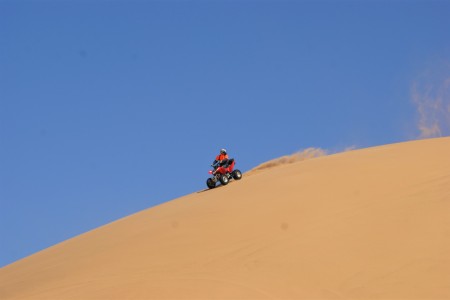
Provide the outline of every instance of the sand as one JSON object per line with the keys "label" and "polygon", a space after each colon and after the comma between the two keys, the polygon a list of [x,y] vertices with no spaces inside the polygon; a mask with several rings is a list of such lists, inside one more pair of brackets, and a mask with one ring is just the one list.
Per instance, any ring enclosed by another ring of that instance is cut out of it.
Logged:
{"label": "sand", "polygon": [[64,242],[0,269],[0,299],[308,299],[450,299],[450,138],[437,138],[356,150],[267,168],[221,188],[191,194],[130,216]]}

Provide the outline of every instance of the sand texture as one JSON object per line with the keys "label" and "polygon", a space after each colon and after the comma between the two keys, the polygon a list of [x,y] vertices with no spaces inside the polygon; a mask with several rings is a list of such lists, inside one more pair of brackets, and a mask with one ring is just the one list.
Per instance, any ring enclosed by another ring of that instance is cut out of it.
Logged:
{"label": "sand texture", "polygon": [[290,163],[269,166],[227,186],[191,194],[130,216],[71,239],[0,269],[0,299],[49,299],[54,300],[79,299],[450,299],[450,138],[438,138],[367,148]]}

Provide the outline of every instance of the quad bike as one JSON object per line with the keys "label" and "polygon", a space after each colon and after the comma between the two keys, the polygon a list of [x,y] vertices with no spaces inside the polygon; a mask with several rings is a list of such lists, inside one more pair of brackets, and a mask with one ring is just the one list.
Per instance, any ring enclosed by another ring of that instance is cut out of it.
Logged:
{"label": "quad bike", "polygon": [[219,182],[219,180],[222,185],[227,185],[231,179],[238,180],[242,179],[242,174],[240,170],[237,169],[233,171],[235,163],[234,159],[230,159],[228,166],[219,166],[218,162],[217,164],[211,166],[215,169],[208,172],[213,176],[209,178],[208,178],[206,182],[207,186],[211,189],[216,187],[217,182]]}

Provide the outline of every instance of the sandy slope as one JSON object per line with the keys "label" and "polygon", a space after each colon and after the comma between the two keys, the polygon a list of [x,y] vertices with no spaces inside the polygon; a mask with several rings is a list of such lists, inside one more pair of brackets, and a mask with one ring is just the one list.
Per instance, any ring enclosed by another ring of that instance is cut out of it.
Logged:
{"label": "sandy slope", "polygon": [[299,299],[450,299],[450,137],[389,145],[337,154],[268,169],[223,188],[192,194],[128,217],[75,238],[0,269],[0,299]]}

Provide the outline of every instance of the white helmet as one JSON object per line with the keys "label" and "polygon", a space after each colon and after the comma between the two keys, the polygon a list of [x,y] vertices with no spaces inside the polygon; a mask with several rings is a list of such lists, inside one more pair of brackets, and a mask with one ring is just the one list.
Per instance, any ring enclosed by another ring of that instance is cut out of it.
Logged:
{"label": "white helmet", "polygon": [[226,149],[222,148],[220,151],[220,153],[226,154],[227,153]]}

